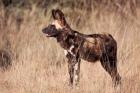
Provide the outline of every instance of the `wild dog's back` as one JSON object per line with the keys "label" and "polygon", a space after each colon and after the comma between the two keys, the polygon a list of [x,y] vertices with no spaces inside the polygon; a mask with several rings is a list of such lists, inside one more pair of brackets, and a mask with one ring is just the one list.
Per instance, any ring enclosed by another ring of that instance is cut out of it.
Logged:
{"label": "wild dog's back", "polygon": [[93,62],[99,60],[102,56],[102,54],[107,53],[113,53],[110,51],[117,51],[116,48],[117,50],[117,46],[116,42],[113,37],[109,34],[91,34],[93,35],[89,35],[89,37],[86,37],[83,44],[81,49],[80,52],[82,53],[80,53],[83,59],[89,61],[89,62]]}

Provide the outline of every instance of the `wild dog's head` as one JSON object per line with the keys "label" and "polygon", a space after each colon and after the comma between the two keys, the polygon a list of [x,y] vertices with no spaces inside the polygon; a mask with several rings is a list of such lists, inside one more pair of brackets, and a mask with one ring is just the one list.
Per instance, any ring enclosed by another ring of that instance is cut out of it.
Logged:
{"label": "wild dog's head", "polygon": [[57,38],[57,41],[60,42],[64,42],[68,44],[70,44],[74,43],[74,41],[75,35],[73,31],[65,31],[65,29],[56,29],[55,25],[49,24],[51,25],[49,25],[41,31],[48,37],[52,37]]}
{"label": "wild dog's head", "polygon": [[55,25],[47,25],[49,26],[45,28],[41,31],[45,34],[46,34],[47,37],[56,37],[59,33],[60,32],[56,29]]}
{"label": "wild dog's head", "polygon": [[54,20],[52,23],[52,24],[56,26],[56,29],[62,29],[66,27],[66,28],[70,28],[69,27],[65,19],[65,15],[64,14],[61,10],[57,9],[53,9],[52,12],[52,16]]}

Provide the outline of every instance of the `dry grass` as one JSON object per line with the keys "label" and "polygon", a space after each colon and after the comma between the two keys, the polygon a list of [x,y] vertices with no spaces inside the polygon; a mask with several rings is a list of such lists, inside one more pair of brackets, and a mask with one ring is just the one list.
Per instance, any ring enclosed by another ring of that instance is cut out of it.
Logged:
{"label": "dry grass", "polygon": [[[2,7],[0,10],[0,49],[5,49],[11,52],[12,58],[12,66],[6,71],[0,70],[0,93],[94,93],[115,93],[116,91],[112,86],[112,82],[110,77],[106,71],[101,67],[100,62],[94,64],[82,61],[81,68],[81,78],[80,82],[79,87],[71,89],[68,85],[67,61],[64,55],[63,51],[58,44],[55,39],[48,39],[42,34],[41,29],[50,23],[51,19],[50,15],[50,11],[52,7],[47,12],[46,16],[44,15],[44,11],[39,8],[32,6],[32,10],[11,9],[9,12],[12,12],[7,16],[6,12]],[[120,14],[114,13],[109,13],[101,14],[99,18],[97,16],[97,12],[93,11],[87,14],[87,12],[83,10],[78,9],[62,8],[65,14],[66,12],[67,21],[70,23],[71,27],[83,33],[96,33],[107,32],[112,34],[118,43],[118,68],[119,72],[122,77],[121,93],[140,93],[140,54],[139,56],[140,48],[140,14],[137,12],[137,18],[132,17],[134,16],[129,16],[129,18],[122,18]]]}

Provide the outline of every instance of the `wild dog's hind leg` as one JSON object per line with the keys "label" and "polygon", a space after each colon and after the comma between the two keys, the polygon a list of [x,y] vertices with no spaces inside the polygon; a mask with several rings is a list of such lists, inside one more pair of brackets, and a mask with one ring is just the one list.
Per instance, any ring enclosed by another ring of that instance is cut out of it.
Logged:
{"label": "wild dog's hind leg", "polygon": [[100,61],[101,61],[101,64],[103,67],[110,75],[114,84],[114,86],[115,86],[121,83],[121,78],[117,70],[117,59],[115,55],[115,57],[111,56],[103,55],[103,56]]}

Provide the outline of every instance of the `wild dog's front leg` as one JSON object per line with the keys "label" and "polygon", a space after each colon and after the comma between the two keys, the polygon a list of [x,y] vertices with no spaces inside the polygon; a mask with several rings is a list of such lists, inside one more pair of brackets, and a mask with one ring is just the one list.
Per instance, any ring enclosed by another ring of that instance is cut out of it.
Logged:
{"label": "wild dog's front leg", "polygon": [[73,85],[77,85],[79,81],[80,67],[80,60],[78,56],[77,57],[73,56],[69,53],[65,56],[68,58],[68,69],[70,77],[70,84]]}
{"label": "wild dog's front leg", "polygon": [[77,85],[79,81],[80,75],[80,59],[76,60],[73,58],[74,59],[68,62],[68,67],[70,78],[70,84],[75,85]]}
{"label": "wild dog's front leg", "polygon": [[69,84],[72,85],[73,85],[74,72],[74,68],[70,62],[68,62],[68,66],[69,78]]}
{"label": "wild dog's front leg", "polygon": [[76,56],[76,57],[72,55],[68,52],[66,56],[68,59],[68,68],[70,79],[70,84],[72,85],[74,85],[72,84],[77,85],[78,81],[79,83],[80,68],[80,60],[78,56]]}
{"label": "wild dog's front leg", "polygon": [[69,81],[70,85],[73,85],[74,72],[74,67],[72,63],[72,61],[73,57],[70,53],[66,52],[66,56],[68,59],[68,67],[69,77]]}
{"label": "wild dog's front leg", "polygon": [[79,83],[80,75],[80,59],[77,59],[77,61],[75,65],[74,66],[74,85],[77,85]]}

